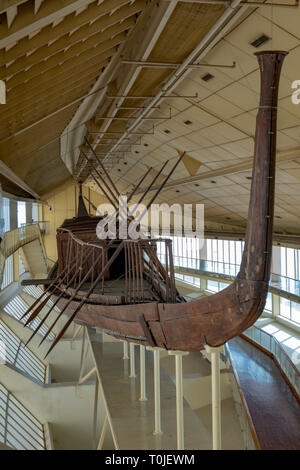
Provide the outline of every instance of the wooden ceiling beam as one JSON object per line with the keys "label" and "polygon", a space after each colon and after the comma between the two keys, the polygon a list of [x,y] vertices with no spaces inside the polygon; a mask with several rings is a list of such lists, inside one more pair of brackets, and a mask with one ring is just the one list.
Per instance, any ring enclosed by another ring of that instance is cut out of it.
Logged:
{"label": "wooden ceiling beam", "polygon": [[0,158],[6,162],[11,161],[13,166],[14,161],[19,162],[20,158],[25,159],[32,158],[33,155],[40,151],[45,151],[47,146],[59,139],[58,135],[61,133],[68,120],[78,105],[76,102],[75,105],[61,110],[54,114],[52,118],[50,117],[37,125],[32,127],[20,136],[11,136],[5,139],[0,145]]}
{"label": "wooden ceiling beam", "polygon": [[9,109],[2,115],[0,115],[0,127],[10,123],[11,119],[21,119],[24,111],[32,109],[35,105],[44,106],[44,101],[49,95],[54,94],[58,95],[65,92],[69,89],[74,87],[80,82],[87,80],[93,76],[96,78],[100,72],[101,68],[107,65],[108,61],[99,64],[78,70],[74,70],[74,74],[70,74],[70,78],[66,81],[64,77],[62,77],[51,84],[51,87],[47,86],[44,86],[43,92],[32,96],[24,96],[23,100],[18,102],[14,106]]}
{"label": "wooden ceiling beam", "polygon": [[76,44],[65,52],[61,52],[52,56],[47,60],[40,63],[32,67],[28,70],[15,75],[10,79],[6,81],[6,86],[8,92],[15,87],[23,84],[27,81],[33,78],[44,74],[57,66],[57,64],[69,62],[76,59],[79,54],[84,55],[89,52],[89,50],[97,50],[98,53],[103,53],[113,47],[116,47],[126,40],[126,33],[122,32],[117,35],[112,39],[107,40],[103,42],[101,40],[101,34],[93,36],[86,41]]}
{"label": "wooden ceiling beam", "polygon": [[[62,3],[61,0],[51,0],[51,2],[44,2],[40,7],[40,8],[36,15],[30,1],[22,6],[22,9],[10,28],[5,24],[0,24],[0,48],[4,48],[16,42],[35,31],[41,29],[50,24],[55,23],[56,20],[63,18],[75,12],[81,7],[91,3],[95,0],[64,0]],[[15,4],[12,8],[18,8]]]}
{"label": "wooden ceiling beam", "polygon": [[65,80],[74,73],[81,70],[85,67],[89,67],[98,63],[100,72],[103,67],[102,64],[111,58],[116,53],[116,48],[113,48],[103,53],[97,53],[96,48],[90,50],[88,54],[83,54],[63,65],[58,66],[48,71],[48,73],[34,78],[28,82],[15,88],[8,93],[7,100],[7,107],[0,107],[0,115],[3,114],[10,109],[10,107],[15,105],[24,98],[35,96],[42,91],[43,91],[48,87],[50,88],[55,80]]}
{"label": "wooden ceiling beam", "polygon": [[11,138],[15,136],[17,136],[25,132],[35,126],[54,116],[56,114],[72,106],[72,105],[79,104],[80,101],[86,98],[87,93],[76,98],[68,103],[65,104],[60,106],[60,108],[53,111],[45,115],[38,120],[36,121],[31,123],[25,127],[13,133],[12,135],[1,138],[0,143],[1,144],[7,141]]}
{"label": "wooden ceiling beam", "polygon": [[7,166],[4,162],[0,160],[0,173],[19,187],[29,194],[31,194],[34,198],[39,199],[39,195],[22,180],[19,176],[14,173],[12,169]]}
{"label": "wooden ceiling beam", "polygon": [[18,6],[15,5],[10,7],[6,10],[7,23],[7,27],[10,28],[11,28],[11,26],[18,13]]}
{"label": "wooden ceiling beam", "polygon": [[132,17],[127,19],[120,24],[113,24],[110,26],[102,33],[98,30],[98,34],[91,33],[87,34],[85,31],[85,36],[80,34],[75,36],[76,32],[71,36],[65,35],[53,43],[49,46],[44,46],[38,49],[33,53],[28,56],[24,56],[17,60],[11,65],[7,67],[4,66],[0,68],[0,80],[14,75],[29,67],[30,67],[39,63],[48,57],[61,52],[66,48],[71,48],[86,37],[95,38],[95,42],[101,40],[101,42],[108,40],[114,36],[131,28],[135,23],[135,18]]}
{"label": "wooden ceiling beam", "polygon": [[[64,87],[64,90],[60,90],[59,95],[56,90],[53,90],[53,93],[45,96],[43,101],[41,100],[31,103],[31,106],[28,106],[27,110],[21,113],[18,121],[16,120],[13,125],[10,124],[7,126],[4,121],[0,121],[0,138],[10,133],[16,132],[26,125],[29,125],[32,120],[38,120],[40,115],[48,111],[48,107],[54,103],[58,105],[61,103],[65,96],[79,89],[86,88],[91,88],[96,79],[95,71],[94,73],[84,77],[84,79],[80,80],[72,85],[72,88],[68,88]],[[47,106],[45,106],[45,101],[47,101]],[[80,95],[84,94],[83,91]]]}
{"label": "wooden ceiling beam", "polygon": [[[99,5],[91,4],[87,9],[77,16],[73,14],[69,15],[60,23],[54,27],[50,25],[42,29],[39,33],[32,37],[25,37],[19,41],[17,45],[8,50],[4,49],[0,51],[0,63],[3,64],[9,63],[26,54],[34,50],[46,45],[51,41],[55,41],[62,36],[71,32],[79,28],[84,25],[88,25],[90,21],[93,21],[98,18],[109,14],[113,8],[118,8],[129,3],[129,0],[109,0],[109,2],[104,2]],[[139,0],[139,3],[145,5],[145,0]]]}
{"label": "wooden ceiling beam", "polygon": [[29,0],[0,0],[0,14],[6,12],[8,8],[15,7],[17,7]]}
{"label": "wooden ceiling beam", "polygon": [[5,107],[0,107],[0,116],[6,116],[6,112],[8,112],[14,107],[18,106],[19,103],[28,98],[34,99],[38,95],[45,93],[54,85],[66,81],[70,78],[86,69],[97,65],[100,72],[107,65],[110,58],[115,52],[115,48],[102,54],[97,54],[92,57],[81,57],[69,64],[68,67],[64,67],[60,66],[53,69],[47,73],[43,80],[37,77],[25,84],[22,91],[22,87],[18,87],[11,91],[11,93],[8,98],[9,106]]}

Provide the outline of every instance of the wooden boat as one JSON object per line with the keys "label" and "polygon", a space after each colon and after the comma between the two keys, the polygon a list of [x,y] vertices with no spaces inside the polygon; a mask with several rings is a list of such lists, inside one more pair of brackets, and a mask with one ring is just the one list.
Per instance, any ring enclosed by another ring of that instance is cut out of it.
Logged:
{"label": "wooden boat", "polygon": [[[84,325],[99,327],[117,338],[149,346],[182,351],[197,351],[203,349],[205,345],[218,346],[239,334],[255,322],[263,311],[268,290],[272,248],[276,147],[276,125],[279,81],[281,68],[286,52],[276,51],[266,51],[257,53],[261,76],[260,101],[256,124],[255,147],[250,201],[244,251],[239,273],[232,284],[217,294],[187,303],[176,291],[171,240],[158,240],[164,247],[164,264],[157,255],[157,239],[124,240],[100,241],[96,235],[96,226],[102,217],[90,217],[86,211],[81,194],[78,217],[65,221],[57,231],[58,262],[50,273],[48,283],[43,294],[24,315],[29,315],[26,324],[32,321],[51,297],[61,310],[49,329],[51,330],[63,313],[69,317],[63,329],[57,336],[50,349],[58,342],[72,321]],[[115,203],[118,191],[100,162],[101,174],[89,159],[91,166],[103,184],[97,183],[110,200]],[[163,183],[169,178],[177,165],[178,161]],[[39,324],[47,320],[52,308]],[[145,194],[152,188],[153,181]]]}

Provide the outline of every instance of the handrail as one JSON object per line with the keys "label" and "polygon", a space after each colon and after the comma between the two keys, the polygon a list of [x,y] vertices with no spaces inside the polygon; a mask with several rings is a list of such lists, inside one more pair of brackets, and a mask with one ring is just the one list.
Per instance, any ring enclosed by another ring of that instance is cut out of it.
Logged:
{"label": "handrail", "polygon": [[[279,341],[271,334],[263,330],[255,325],[253,325],[245,331],[241,336],[245,339],[249,338],[253,342],[259,344],[264,351],[269,351],[271,357],[276,360],[277,365],[282,372],[286,377],[290,383],[289,383],[295,390],[299,399],[300,393],[300,372],[287,353]],[[254,335],[251,335],[252,330],[258,331],[262,336],[262,334],[268,336],[270,339],[270,349],[267,349],[266,345],[262,344],[262,341],[259,342],[258,340],[254,338]],[[294,380],[290,373],[288,369],[284,367],[286,362],[287,362],[292,369],[295,375]],[[276,348],[277,346],[280,351],[279,359],[276,354],[276,353]],[[276,346],[273,352],[271,344],[273,342]],[[282,353],[284,357],[284,361],[280,358]]]}
{"label": "handrail", "polygon": [[[240,264],[215,260],[211,260],[186,256],[184,256],[173,254],[174,259],[175,258],[181,258],[183,259],[196,261],[200,262],[215,263],[223,265],[227,265],[235,267],[239,269],[240,265]],[[271,276],[277,276],[282,277],[286,279],[298,282],[300,282],[300,280],[280,274],[275,272],[271,272]],[[164,254],[158,253],[159,256]]]}

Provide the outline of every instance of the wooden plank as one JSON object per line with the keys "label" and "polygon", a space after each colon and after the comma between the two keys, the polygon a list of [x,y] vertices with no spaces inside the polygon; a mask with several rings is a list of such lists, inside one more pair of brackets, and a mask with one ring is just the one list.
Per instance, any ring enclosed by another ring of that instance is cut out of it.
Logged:
{"label": "wooden plank", "polygon": [[49,70],[54,68],[61,62],[66,62],[67,65],[73,60],[78,61],[78,55],[84,56],[92,51],[96,55],[97,50],[97,54],[101,54],[117,46],[125,40],[126,36],[124,32],[117,34],[113,39],[106,40],[103,43],[101,39],[102,34],[93,36],[89,39],[83,42],[76,44],[66,51],[68,52],[60,52],[50,57],[41,63],[33,66],[26,71],[22,71],[6,81],[7,90],[13,89],[15,87],[33,78],[46,73],[46,76]]}
{"label": "wooden plank", "polygon": [[236,338],[228,343],[227,347],[234,370],[239,384],[240,392],[243,396],[258,440],[259,445],[262,450],[299,450],[300,440],[300,409],[297,400],[285,381],[279,369],[271,358],[253,345],[240,338]]}
{"label": "wooden plank", "polygon": [[0,56],[0,64],[11,62],[33,50],[37,49],[48,44],[49,42],[57,40],[60,37],[84,25],[86,25],[100,17],[110,14],[112,9],[120,7],[129,3],[129,0],[109,0],[109,2],[104,2],[99,5],[92,4],[83,12],[77,16],[72,15],[74,14],[69,15],[60,23],[54,27],[50,25],[42,29],[41,32],[31,38],[25,37],[18,42],[17,46],[10,49],[8,51],[2,50]]}
{"label": "wooden plank", "polygon": [[[14,62],[8,66],[4,66],[0,68],[0,79],[12,76],[31,66],[35,65],[43,61],[48,57],[53,56],[57,59],[57,63],[59,63],[61,58],[65,57],[65,61],[69,58],[69,54],[74,50],[76,56],[82,47],[78,43],[83,39],[88,40],[86,47],[81,50],[86,50],[87,46],[97,45],[110,39],[114,36],[129,29],[135,23],[134,18],[129,18],[120,24],[115,24],[104,31],[98,30],[98,35],[94,32],[86,30],[79,35],[77,31],[72,35],[67,34],[49,45],[40,48],[28,56],[24,56]],[[67,52],[63,52],[65,48],[69,48]],[[73,48],[77,43],[77,49]],[[58,53],[62,55],[54,55]]]}

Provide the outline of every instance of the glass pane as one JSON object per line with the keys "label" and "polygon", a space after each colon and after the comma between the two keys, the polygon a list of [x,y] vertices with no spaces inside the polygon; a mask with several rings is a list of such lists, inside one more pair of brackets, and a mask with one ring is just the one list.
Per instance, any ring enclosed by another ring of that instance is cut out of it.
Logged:
{"label": "glass pane", "polygon": [[286,318],[290,319],[291,302],[289,300],[282,297],[280,299],[280,315]]}
{"label": "glass pane", "polygon": [[287,270],[287,277],[294,278],[295,278],[295,264],[294,249],[288,248],[287,248],[286,252]]}
{"label": "glass pane", "polygon": [[224,258],[223,251],[223,240],[218,240],[218,260],[219,262],[223,262]]}
{"label": "glass pane", "polygon": [[291,302],[291,320],[297,323],[298,324],[300,324],[300,304],[294,303],[296,302]]}
{"label": "glass pane", "polygon": [[207,280],[207,290],[215,292],[218,292],[219,291],[219,287],[218,282],[210,280]]}
{"label": "glass pane", "polygon": [[224,262],[228,263],[230,262],[229,255],[229,242],[228,240],[224,240]]}
{"label": "glass pane", "polygon": [[272,312],[272,294],[270,293],[268,293],[265,307],[265,310],[269,312]]}

